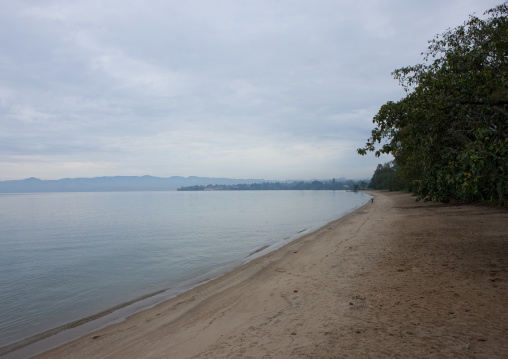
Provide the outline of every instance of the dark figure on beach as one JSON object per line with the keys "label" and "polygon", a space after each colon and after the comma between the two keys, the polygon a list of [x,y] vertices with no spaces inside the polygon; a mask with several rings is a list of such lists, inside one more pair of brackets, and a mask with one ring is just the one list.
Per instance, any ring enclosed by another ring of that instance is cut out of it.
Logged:
{"label": "dark figure on beach", "polygon": [[370,198],[371,199],[371,203],[375,202],[374,201],[374,197],[372,194]]}

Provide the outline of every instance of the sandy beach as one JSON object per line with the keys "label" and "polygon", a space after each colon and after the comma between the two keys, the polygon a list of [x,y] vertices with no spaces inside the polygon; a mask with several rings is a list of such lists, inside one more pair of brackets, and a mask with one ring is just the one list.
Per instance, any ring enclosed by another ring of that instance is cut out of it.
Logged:
{"label": "sandy beach", "polygon": [[447,205],[416,202],[409,194],[381,192],[374,192],[375,199],[354,212],[269,254],[255,260],[229,273],[148,310],[133,315],[126,320],[40,355],[35,358],[361,358],[508,358],[508,210],[471,205]]}

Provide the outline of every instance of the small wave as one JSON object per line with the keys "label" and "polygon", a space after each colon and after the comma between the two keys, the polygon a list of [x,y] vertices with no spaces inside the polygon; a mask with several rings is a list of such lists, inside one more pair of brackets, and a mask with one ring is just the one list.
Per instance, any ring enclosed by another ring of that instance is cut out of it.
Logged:
{"label": "small wave", "polygon": [[270,246],[266,245],[262,247],[249,254],[249,257],[266,249]]}
{"label": "small wave", "polygon": [[42,340],[48,338],[65,330],[72,329],[105,316],[135,303],[149,298],[165,292],[167,289],[157,291],[118,305],[90,316],[85,317],[60,326],[51,329],[0,348],[0,356],[10,353]]}

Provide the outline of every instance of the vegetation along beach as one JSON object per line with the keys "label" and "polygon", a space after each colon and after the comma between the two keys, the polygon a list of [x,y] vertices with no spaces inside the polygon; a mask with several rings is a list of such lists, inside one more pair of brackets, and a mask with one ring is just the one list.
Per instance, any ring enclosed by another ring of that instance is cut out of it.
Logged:
{"label": "vegetation along beach", "polygon": [[[392,73],[408,94],[398,102],[390,101],[383,105],[373,121],[376,125],[364,148],[358,149],[358,153],[364,155],[372,150],[378,157],[382,154],[394,155],[394,162],[385,169],[385,177],[391,177],[390,182],[376,177],[378,187],[383,182],[391,189],[409,189],[417,193],[419,199],[447,202],[453,199],[466,202],[477,201],[505,206],[508,192],[508,58],[508,3],[496,7],[487,11],[483,20],[473,15],[462,25],[432,39],[424,57],[424,63],[397,69]],[[378,166],[380,176],[383,168]]]}

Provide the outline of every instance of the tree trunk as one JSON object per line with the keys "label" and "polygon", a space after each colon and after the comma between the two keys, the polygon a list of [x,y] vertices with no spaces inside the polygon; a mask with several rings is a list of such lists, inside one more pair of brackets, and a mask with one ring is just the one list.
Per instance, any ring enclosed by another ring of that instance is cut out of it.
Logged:
{"label": "tree trunk", "polygon": [[501,184],[502,183],[498,183],[497,186],[497,190],[501,206],[505,206],[505,199],[503,191]]}

